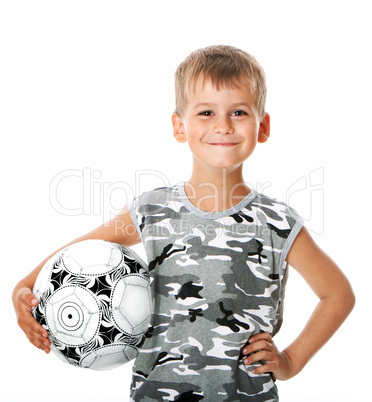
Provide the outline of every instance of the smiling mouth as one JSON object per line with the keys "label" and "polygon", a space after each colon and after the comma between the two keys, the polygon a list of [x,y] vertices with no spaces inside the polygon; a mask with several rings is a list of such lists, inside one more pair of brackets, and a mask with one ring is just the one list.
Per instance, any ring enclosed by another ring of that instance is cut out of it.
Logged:
{"label": "smiling mouth", "polygon": [[231,147],[236,145],[239,143],[209,143],[209,145],[214,146],[227,147]]}

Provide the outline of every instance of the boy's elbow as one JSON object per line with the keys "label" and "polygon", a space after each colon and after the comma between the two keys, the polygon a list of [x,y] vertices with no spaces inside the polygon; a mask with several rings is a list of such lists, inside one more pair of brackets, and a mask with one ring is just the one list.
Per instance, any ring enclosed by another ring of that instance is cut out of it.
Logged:
{"label": "boy's elbow", "polygon": [[349,314],[352,311],[356,303],[356,298],[355,293],[351,286],[350,285],[350,289],[348,298],[348,302]]}
{"label": "boy's elbow", "polygon": [[348,285],[344,291],[342,297],[342,304],[345,315],[346,316],[348,316],[352,311],[356,303],[356,297],[354,292],[350,284],[348,282]]}
{"label": "boy's elbow", "polygon": [[334,306],[336,315],[338,316],[341,321],[345,320],[352,311],[356,303],[356,297],[352,287],[348,280],[346,279],[341,286],[334,289],[334,293],[329,295],[330,301]]}

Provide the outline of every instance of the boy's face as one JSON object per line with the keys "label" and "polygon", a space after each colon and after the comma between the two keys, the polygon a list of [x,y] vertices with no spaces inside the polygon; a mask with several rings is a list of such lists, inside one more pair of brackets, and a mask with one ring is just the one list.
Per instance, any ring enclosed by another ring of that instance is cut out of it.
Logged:
{"label": "boy's face", "polygon": [[195,91],[190,91],[182,118],[173,113],[172,120],[175,138],[180,142],[188,142],[191,151],[194,159],[194,167],[207,168],[233,168],[239,166],[252,154],[257,142],[264,143],[270,135],[270,120],[268,114],[261,121],[256,106],[255,97],[247,87],[237,88],[221,88],[217,91],[209,80],[204,82],[200,79],[196,82]]}

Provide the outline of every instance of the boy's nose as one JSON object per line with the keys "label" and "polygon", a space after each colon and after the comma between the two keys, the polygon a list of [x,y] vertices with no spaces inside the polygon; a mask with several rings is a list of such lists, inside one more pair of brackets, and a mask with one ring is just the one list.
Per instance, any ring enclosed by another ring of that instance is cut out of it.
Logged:
{"label": "boy's nose", "polygon": [[226,117],[221,117],[215,121],[215,124],[213,128],[213,132],[217,134],[229,134],[233,133],[234,130],[230,120]]}

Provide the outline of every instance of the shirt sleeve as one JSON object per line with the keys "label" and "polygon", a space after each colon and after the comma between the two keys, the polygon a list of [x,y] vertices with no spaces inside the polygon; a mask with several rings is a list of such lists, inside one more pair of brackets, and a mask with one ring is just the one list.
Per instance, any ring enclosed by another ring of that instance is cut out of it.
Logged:
{"label": "shirt sleeve", "polygon": [[296,210],[288,206],[286,212],[286,216],[290,226],[290,232],[285,242],[282,250],[280,262],[279,266],[282,267],[295,240],[297,236],[302,228],[304,224],[304,218],[300,217]]}
{"label": "shirt sleeve", "polygon": [[141,219],[142,221],[142,216],[139,216],[138,210],[140,201],[140,197],[137,197],[132,199],[132,200],[128,202],[128,209],[136,229],[141,239],[142,243],[143,243],[142,231],[140,225]]}

